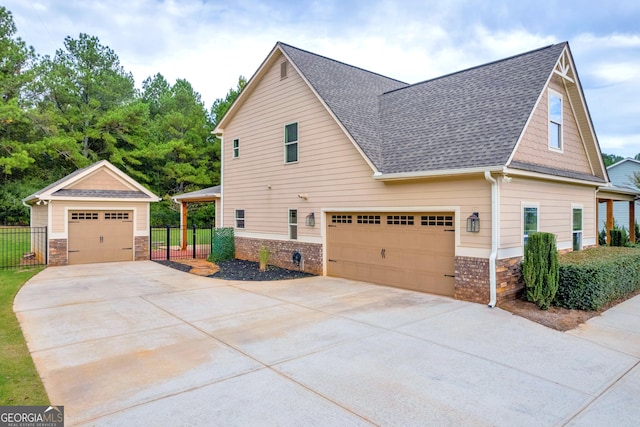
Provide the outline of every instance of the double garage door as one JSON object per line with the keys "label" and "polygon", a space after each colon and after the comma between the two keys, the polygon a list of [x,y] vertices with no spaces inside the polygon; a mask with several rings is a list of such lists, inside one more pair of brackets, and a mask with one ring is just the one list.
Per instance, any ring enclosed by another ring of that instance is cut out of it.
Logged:
{"label": "double garage door", "polygon": [[450,296],[454,293],[455,218],[453,213],[354,213],[329,214],[327,220],[327,271],[328,275],[381,284],[408,289]]}
{"label": "double garage door", "polygon": [[122,261],[133,261],[133,211],[112,210],[104,211],[86,210],[88,211],[69,211],[68,224],[68,264],[77,264]]}

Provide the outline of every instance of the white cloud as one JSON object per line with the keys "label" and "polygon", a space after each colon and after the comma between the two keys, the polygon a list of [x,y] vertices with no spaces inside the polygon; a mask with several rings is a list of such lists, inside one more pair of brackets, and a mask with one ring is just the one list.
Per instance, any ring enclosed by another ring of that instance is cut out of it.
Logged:
{"label": "white cloud", "polygon": [[350,1],[316,0],[287,3],[283,0],[238,0],[234,2],[183,0],[95,0],[90,2],[78,0],[33,0],[5,0],[4,5],[13,12],[19,35],[39,53],[52,55],[67,35],[76,38],[81,32],[96,36],[117,53],[125,69],[132,72],[138,85],[147,77],[161,72],[169,82],[185,77],[200,94],[208,107],[217,98],[224,97],[230,87],[235,87],[239,75],[251,77],[277,40],[394,78],[413,83],[521,53],[560,41],[569,40],[599,139],[605,151],[636,151],[639,130],[640,93],[640,33],[636,6],[602,5],[588,2],[561,26],[553,8],[532,2],[457,0],[430,1],[410,0],[401,3],[389,0]]}

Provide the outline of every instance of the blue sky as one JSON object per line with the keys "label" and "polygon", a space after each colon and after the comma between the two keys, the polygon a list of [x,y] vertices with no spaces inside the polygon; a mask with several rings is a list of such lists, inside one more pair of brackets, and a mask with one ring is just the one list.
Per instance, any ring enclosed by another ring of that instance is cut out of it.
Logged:
{"label": "blue sky", "polygon": [[147,77],[159,72],[171,82],[178,78],[186,78],[201,95],[207,107],[217,98],[224,97],[229,88],[235,87],[239,75],[250,77],[273,47],[279,41],[410,83],[414,83],[558,42],[569,41],[601,147],[604,152],[627,156],[640,153],[640,5],[638,1],[556,0],[455,0],[433,1],[426,0],[382,1],[375,0],[267,1],[239,0],[220,1],[98,0],[5,0],[2,4],[13,13],[19,35],[39,53],[53,55],[63,44],[64,36],[78,37],[81,32],[96,36],[119,55],[122,65],[134,75],[138,86]]}

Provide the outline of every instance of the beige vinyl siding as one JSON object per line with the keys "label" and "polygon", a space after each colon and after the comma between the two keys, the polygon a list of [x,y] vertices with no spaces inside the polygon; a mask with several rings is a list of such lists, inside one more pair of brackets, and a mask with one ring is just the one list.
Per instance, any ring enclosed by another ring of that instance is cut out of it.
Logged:
{"label": "beige vinyl siding", "polygon": [[36,205],[34,204],[31,208],[31,216],[30,214],[31,222],[31,227],[43,227],[48,225],[48,206],[42,205]]}
{"label": "beige vinyl siding", "polygon": [[[290,66],[287,79],[280,79],[280,58],[275,58],[263,79],[259,81],[224,130],[224,226],[234,226],[234,209],[245,209],[245,233],[259,233],[279,236],[285,240],[288,235],[288,209],[298,209],[298,238],[318,238],[322,235],[321,209],[359,209],[423,207],[441,211],[440,207],[459,207],[461,213],[457,225],[460,230],[464,229],[466,217],[473,212],[479,212],[482,222],[481,233],[460,232],[460,244],[467,247],[490,248],[490,186],[480,174],[473,177],[446,180],[441,179],[387,183],[375,181],[372,177],[373,171],[325,108],[294,69]],[[292,164],[284,164],[284,125],[298,121],[299,162]],[[242,140],[242,156],[232,159],[233,139]],[[304,221],[309,212],[315,212],[316,227],[307,227]],[[308,195],[308,199],[298,198],[299,193]]]}
{"label": "beige vinyl siding", "polygon": [[79,210],[83,209],[94,210],[131,210],[135,209],[135,217],[136,221],[134,231],[135,235],[144,235],[148,230],[149,224],[148,220],[149,204],[144,202],[106,202],[102,201],[98,202],[74,201],[54,201],[52,204],[52,233],[64,233],[66,229],[66,224],[67,220],[65,207],[68,207],[73,210]]}
{"label": "beige vinyl siding", "polygon": [[[562,170],[568,170],[591,175],[592,171],[575,118],[568,95],[564,88],[560,77],[553,75],[548,88],[544,88],[543,94],[512,160],[540,165]],[[563,104],[562,141],[562,153],[548,148],[548,92],[549,88],[562,95]]]}
{"label": "beige vinyl siding", "polygon": [[583,241],[595,238],[595,190],[591,187],[527,179],[514,177],[510,183],[501,182],[501,205],[500,220],[501,224],[500,237],[500,249],[522,247],[522,203],[538,205],[539,231],[554,233],[558,243],[570,244],[572,237],[572,205],[582,205],[583,211]]}
{"label": "beige vinyl siding", "polygon": [[135,190],[137,189],[126,184],[109,171],[106,169],[100,169],[66,188],[80,190],[80,189],[87,190]]}

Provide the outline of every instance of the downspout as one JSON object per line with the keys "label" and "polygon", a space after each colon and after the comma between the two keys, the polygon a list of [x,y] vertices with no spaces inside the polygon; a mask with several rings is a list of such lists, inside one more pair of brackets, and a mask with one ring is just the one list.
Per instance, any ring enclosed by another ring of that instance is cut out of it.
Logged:
{"label": "downspout", "polygon": [[485,171],[484,175],[486,180],[491,183],[491,225],[492,223],[491,251],[489,259],[490,287],[490,299],[488,306],[491,308],[495,307],[497,298],[496,269],[496,261],[498,248],[499,226],[499,208],[498,183],[496,179],[492,177],[490,171]]}

